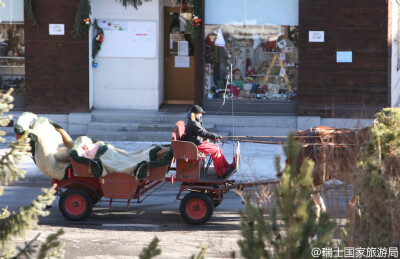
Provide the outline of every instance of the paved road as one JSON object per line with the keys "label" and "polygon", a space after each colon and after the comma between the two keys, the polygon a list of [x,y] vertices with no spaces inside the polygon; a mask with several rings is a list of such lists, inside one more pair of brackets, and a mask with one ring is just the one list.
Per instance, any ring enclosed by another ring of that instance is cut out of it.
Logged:
{"label": "paved road", "polygon": [[[148,197],[142,204],[131,204],[130,208],[126,210],[126,204],[116,204],[109,210],[107,201],[95,205],[92,214],[83,222],[71,222],[64,218],[59,212],[57,199],[50,210],[51,215],[40,219],[40,228],[29,233],[28,238],[34,237],[38,232],[42,232],[41,239],[43,240],[47,234],[55,231],[60,227],[67,231],[62,238],[66,245],[66,258],[131,258],[140,254],[141,249],[156,236],[161,240],[162,258],[187,258],[199,251],[202,244],[208,247],[207,258],[228,258],[231,250],[239,251],[236,241],[240,238],[238,209],[244,209],[240,197],[233,193],[227,193],[222,204],[216,209],[212,218],[207,224],[199,226],[190,225],[184,222],[179,213],[180,201],[174,201],[179,188],[178,184],[172,185],[168,183],[164,187]],[[14,186],[5,187],[5,192],[0,201],[0,207],[8,206],[11,211],[22,205],[28,205],[32,199],[41,193],[41,187],[48,187],[49,181],[37,178],[34,183],[26,181]]]}
{"label": "paved road", "polygon": [[[33,238],[37,233],[42,232],[40,240],[44,240],[47,235],[62,227],[66,232],[61,239],[66,245],[66,258],[136,258],[144,247],[156,236],[161,240],[159,245],[162,250],[162,258],[188,258],[199,251],[201,245],[205,245],[207,249],[207,258],[230,258],[230,251],[236,251],[237,255],[241,254],[236,241],[241,238],[239,225],[240,217],[237,210],[244,208],[239,196],[231,192],[224,196],[224,200],[220,206],[215,209],[213,216],[209,222],[200,226],[190,225],[183,221],[179,213],[180,201],[174,201],[180,185],[176,184],[172,185],[168,183],[161,189],[149,196],[142,204],[131,204],[130,208],[126,210],[126,203],[113,204],[112,208],[108,210],[108,202],[102,202],[94,206],[92,214],[83,222],[73,222],[66,219],[59,213],[58,204],[58,197],[50,210],[51,215],[40,219],[39,229],[30,232],[26,238]],[[41,188],[49,186],[49,179],[42,177],[21,181],[16,185],[5,187],[5,192],[0,201],[0,207],[8,206],[11,211],[23,205],[27,205],[41,192]],[[327,199],[327,205],[332,215],[342,217],[346,196],[343,190],[331,189],[323,194]],[[23,242],[19,238],[17,242]]]}

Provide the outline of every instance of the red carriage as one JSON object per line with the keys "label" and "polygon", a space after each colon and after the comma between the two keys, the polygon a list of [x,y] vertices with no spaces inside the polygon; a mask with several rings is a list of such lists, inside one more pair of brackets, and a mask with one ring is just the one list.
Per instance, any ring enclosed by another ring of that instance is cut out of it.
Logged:
{"label": "red carriage", "polygon": [[[140,180],[130,175],[116,172],[111,173],[103,177],[95,178],[91,172],[91,166],[71,160],[71,165],[68,169],[68,178],[64,180],[53,179],[52,183],[57,185],[57,193],[60,197],[59,202],[59,208],[62,215],[71,220],[81,220],[87,217],[91,212],[94,204],[105,198],[109,199],[109,207],[116,200],[126,200],[128,208],[132,199],[141,202],[141,198],[151,190],[163,183],[169,183],[180,182],[180,188],[176,199],[181,200],[180,211],[183,219],[192,224],[201,224],[206,222],[211,218],[214,208],[222,202],[224,194],[231,189],[243,186],[243,184],[235,184],[235,180],[230,180],[231,176],[236,173],[239,164],[240,144],[237,145],[234,158],[236,168],[223,177],[217,177],[214,167],[210,166],[211,161],[207,154],[199,153],[195,144],[181,140],[183,134],[185,130],[185,125],[183,121],[178,121],[173,129],[171,144],[173,152],[173,163],[155,168],[148,167],[146,177]],[[181,199],[181,195],[184,191],[190,192]]]}

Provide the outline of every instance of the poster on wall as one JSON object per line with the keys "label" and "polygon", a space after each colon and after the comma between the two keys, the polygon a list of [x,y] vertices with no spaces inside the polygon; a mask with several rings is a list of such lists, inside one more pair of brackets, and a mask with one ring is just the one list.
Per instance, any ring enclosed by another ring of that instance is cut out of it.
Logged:
{"label": "poster on wall", "polygon": [[188,56],[189,54],[189,46],[188,41],[178,41],[178,56]]}
{"label": "poster on wall", "polygon": [[337,63],[352,63],[352,51],[337,51],[336,58],[337,56]]}
{"label": "poster on wall", "polygon": [[175,56],[175,67],[178,68],[189,68],[190,66],[190,58],[187,56]]}
{"label": "poster on wall", "polygon": [[324,31],[309,31],[309,42],[324,42]]}
{"label": "poster on wall", "polygon": [[65,35],[65,28],[64,24],[49,24],[49,35]]}
{"label": "poster on wall", "polygon": [[104,40],[100,51],[98,55],[100,57],[116,57],[139,58],[157,58],[157,21],[123,21],[99,19],[99,26],[105,30],[104,35]]}
{"label": "poster on wall", "polygon": [[100,27],[105,31],[126,31],[127,29],[127,22],[119,21],[109,21],[103,20],[99,23],[99,27]]}

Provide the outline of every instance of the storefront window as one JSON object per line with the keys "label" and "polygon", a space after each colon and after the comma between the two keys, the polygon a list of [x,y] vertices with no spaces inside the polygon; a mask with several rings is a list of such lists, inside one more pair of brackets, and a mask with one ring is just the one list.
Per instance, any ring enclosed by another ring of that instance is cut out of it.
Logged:
{"label": "storefront window", "polygon": [[2,0],[5,6],[0,8],[0,82],[1,90],[4,92],[11,88],[15,89],[14,90],[13,96],[25,96],[25,61],[24,57],[25,51],[24,23],[23,10],[23,0]]}
{"label": "storefront window", "polygon": [[292,0],[238,0],[232,1],[222,0],[216,1],[206,0],[205,33],[205,99],[222,99],[227,88],[225,97],[249,100],[281,100],[292,101],[296,99],[297,89],[297,74],[298,55],[297,44],[298,34],[297,30],[298,20],[298,1]]}

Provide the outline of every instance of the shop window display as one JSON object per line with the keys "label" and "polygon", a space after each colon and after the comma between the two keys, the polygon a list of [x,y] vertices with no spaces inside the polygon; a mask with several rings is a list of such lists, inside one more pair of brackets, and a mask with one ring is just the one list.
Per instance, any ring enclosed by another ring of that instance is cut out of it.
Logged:
{"label": "shop window display", "polygon": [[[269,100],[280,100],[291,101],[295,100],[298,88],[297,81],[297,74],[298,53],[297,46],[297,26],[257,25],[205,25],[205,98],[210,99],[235,98],[235,99],[268,101]],[[221,38],[223,39],[223,46],[217,43]],[[229,78],[232,73],[232,79]]]}
{"label": "shop window display", "polygon": [[14,89],[13,96],[25,96],[25,38],[24,29],[23,0],[3,0],[4,6],[0,10],[0,86],[2,91],[5,92],[11,88]]}

